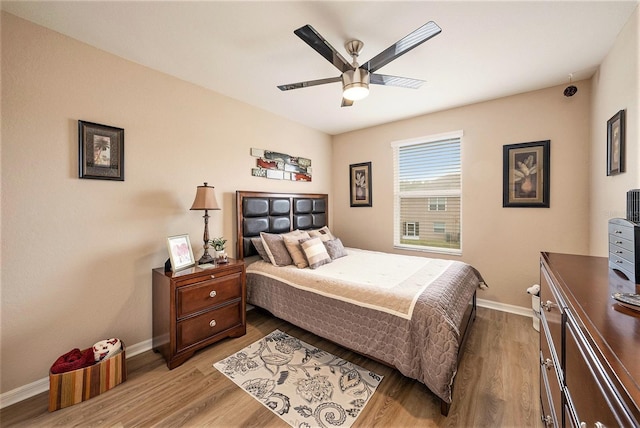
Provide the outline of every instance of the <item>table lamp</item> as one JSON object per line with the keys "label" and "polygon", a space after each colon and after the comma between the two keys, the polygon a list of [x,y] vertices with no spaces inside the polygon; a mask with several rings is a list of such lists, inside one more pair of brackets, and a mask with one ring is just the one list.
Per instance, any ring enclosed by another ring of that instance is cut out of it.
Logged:
{"label": "table lamp", "polygon": [[196,196],[192,206],[191,210],[205,210],[204,219],[204,234],[203,238],[204,244],[204,255],[198,260],[198,264],[212,263],[215,259],[208,253],[209,245],[208,218],[209,220],[208,210],[220,210],[215,196],[214,187],[208,185],[205,181],[203,186],[198,186]]}

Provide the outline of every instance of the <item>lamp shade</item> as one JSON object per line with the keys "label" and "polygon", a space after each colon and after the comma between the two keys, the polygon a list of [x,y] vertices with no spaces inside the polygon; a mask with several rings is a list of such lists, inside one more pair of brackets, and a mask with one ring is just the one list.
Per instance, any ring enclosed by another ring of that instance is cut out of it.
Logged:
{"label": "lamp shade", "polygon": [[203,186],[198,186],[196,196],[191,208],[191,210],[219,210],[220,208],[217,202],[213,186],[208,186],[206,181]]}
{"label": "lamp shade", "polygon": [[369,91],[370,75],[368,71],[362,68],[358,68],[354,70],[348,70],[342,74],[343,90],[343,97],[348,100],[355,101],[363,99],[368,95]]}

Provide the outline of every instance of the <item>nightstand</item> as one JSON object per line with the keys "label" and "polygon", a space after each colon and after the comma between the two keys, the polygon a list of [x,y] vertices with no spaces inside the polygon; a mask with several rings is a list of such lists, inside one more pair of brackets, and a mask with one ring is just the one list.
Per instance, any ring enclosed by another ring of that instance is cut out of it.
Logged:
{"label": "nightstand", "polygon": [[246,298],[245,267],[244,262],[230,259],[228,263],[205,269],[196,266],[175,272],[165,272],[163,268],[154,268],[152,273],[153,301],[153,349],[162,354],[167,362],[167,366],[172,369],[182,364],[197,351],[227,337],[238,337],[246,334]]}

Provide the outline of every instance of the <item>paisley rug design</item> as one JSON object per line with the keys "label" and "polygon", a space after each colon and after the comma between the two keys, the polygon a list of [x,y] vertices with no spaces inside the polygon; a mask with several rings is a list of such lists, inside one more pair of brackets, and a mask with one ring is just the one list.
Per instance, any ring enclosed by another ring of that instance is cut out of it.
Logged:
{"label": "paisley rug design", "polygon": [[381,376],[308,344],[279,330],[276,330],[240,351],[214,364],[214,367],[293,427],[299,428],[322,427],[350,427],[360,414],[382,380]]}

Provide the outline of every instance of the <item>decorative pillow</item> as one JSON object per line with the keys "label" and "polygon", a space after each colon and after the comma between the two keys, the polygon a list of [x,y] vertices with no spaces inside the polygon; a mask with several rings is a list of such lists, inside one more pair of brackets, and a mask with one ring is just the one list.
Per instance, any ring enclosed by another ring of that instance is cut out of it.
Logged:
{"label": "decorative pillow", "polygon": [[323,243],[326,248],[327,252],[332,260],[343,257],[348,255],[340,239],[336,237],[335,239],[323,242]]}
{"label": "decorative pillow", "polygon": [[310,238],[309,234],[303,231],[299,231],[298,235],[292,235],[291,233],[283,235],[284,242],[287,249],[292,259],[294,264],[299,268],[305,268],[309,265],[302,250],[300,243],[301,240]]}
{"label": "decorative pillow", "polygon": [[310,237],[319,237],[323,242],[335,239],[335,238],[327,226],[325,226],[320,229],[314,230],[312,230],[308,232]]}
{"label": "decorative pillow", "polygon": [[292,259],[284,243],[284,239],[281,235],[262,232],[260,234],[262,242],[263,242],[265,251],[267,254],[270,262],[275,266],[286,266],[292,264]]}
{"label": "decorative pillow", "polygon": [[262,239],[259,237],[250,238],[260,257],[266,262],[271,263],[271,261],[265,249]]}
{"label": "decorative pillow", "polygon": [[316,237],[306,240],[302,240],[301,245],[302,249],[307,259],[310,268],[315,269],[319,267],[332,261],[320,237]]}

